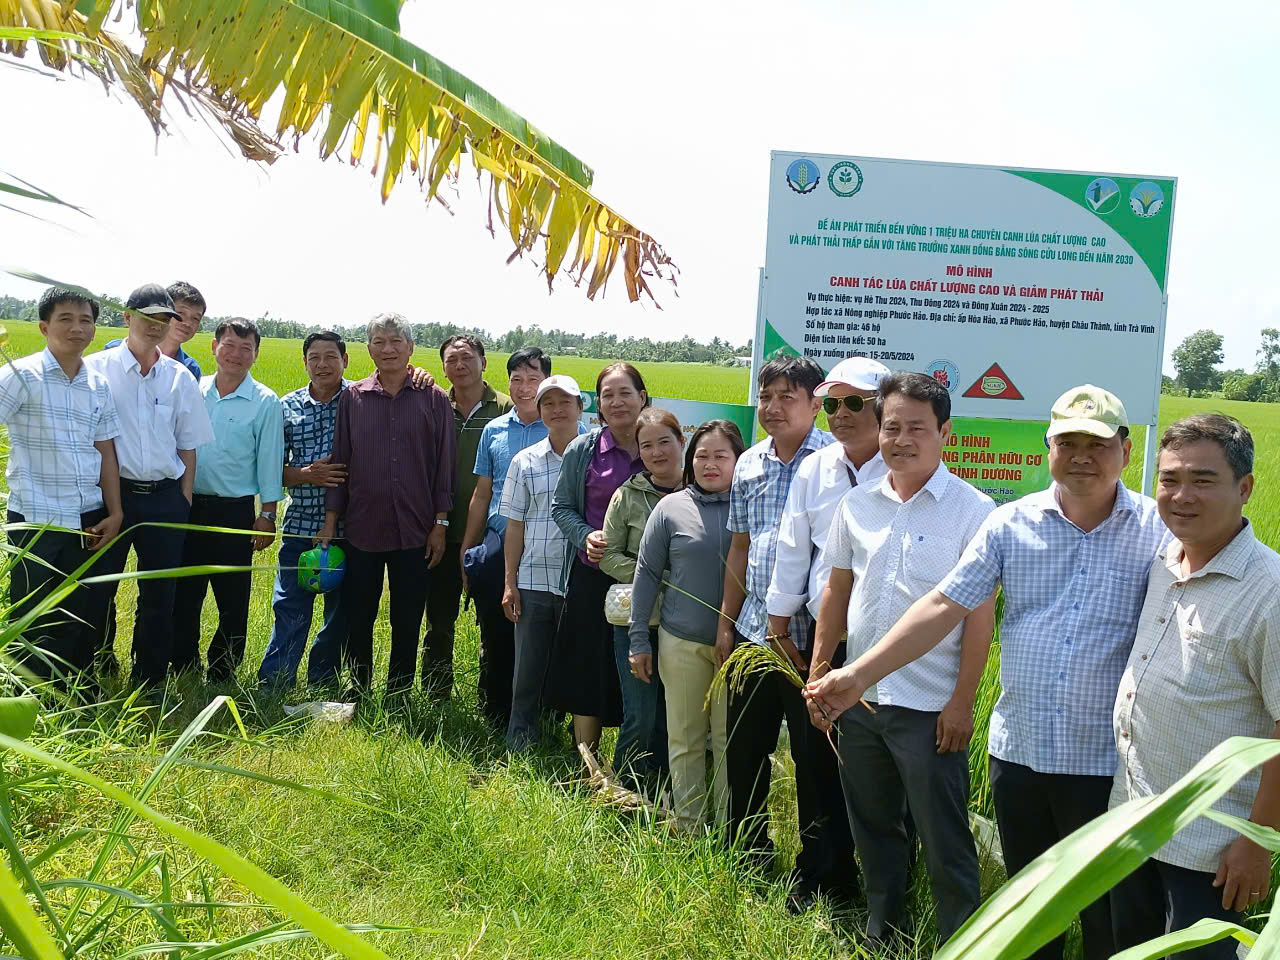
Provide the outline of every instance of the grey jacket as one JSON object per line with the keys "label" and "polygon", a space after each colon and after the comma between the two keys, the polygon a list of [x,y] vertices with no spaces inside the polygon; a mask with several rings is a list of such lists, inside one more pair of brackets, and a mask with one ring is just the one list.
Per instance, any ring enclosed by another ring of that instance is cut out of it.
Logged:
{"label": "grey jacket", "polygon": [[597,427],[571,441],[565,450],[552,504],[552,518],[569,541],[571,548],[565,552],[560,583],[561,596],[566,595],[570,573],[576,554],[575,548],[585,550],[586,538],[594,529],[585,519],[585,483],[588,466],[604,429]]}
{"label": "grey jacket", "polygon": [[629,634],[631,655],[652,653],[648,623],[663,577],[671,584],[664,590],[660,616],[661,629],[686,640],[713,645],[716,638],[724,580],[725,560],[732,536],[727,529],[730,492],[706,493],[693,485],[663,498],[653,510],[640,543],[633,588]]}

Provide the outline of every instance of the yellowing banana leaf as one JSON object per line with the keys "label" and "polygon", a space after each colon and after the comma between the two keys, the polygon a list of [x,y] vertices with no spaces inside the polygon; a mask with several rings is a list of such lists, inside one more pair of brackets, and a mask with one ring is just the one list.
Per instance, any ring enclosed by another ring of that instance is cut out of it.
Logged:
{"label": "yellowing banana leaf", "polygon": [[[384,201],[406,172],[416,173],[427,200],[439,199],[442,184],[459,179],[461,154],[470,153],[478,178],[489,178],[487,209],[490,230],[495,209],[515,245],[507,262],[535,251],[550,285],[562,269],[593,299],[621,262],[629,299],[654,298],[649,278],[675,282],[676,267],[656,240],[591,195],[592,171],[586,164],[466,77],[406,40],[397,32],[399,0],[87,0],[60,4],[47,0],[0,0],[0,27],[29,27],[57,31],[65,36],[41,42],[41,56],[55,69],[87,69],[105,82],[121,85],[161,131],[163,98],[174,95],[212,114],[249,158],[271,162],[288,138],[298,150],[302,137],[315,132],[322,159],[350,144],[351,163],[372,162]],[[102,27],[109,15],[140,30],[145,44],[140,58]],[[262,108],[279,93],[282,107],[273,136],[258,127]],[[96,44],[99,59],[89,66],[77,62],[75,54]],[[576,235],[578,252],[566,264],[564,252]],[[10,40],[9,52],[21,53],[22,44]]]}

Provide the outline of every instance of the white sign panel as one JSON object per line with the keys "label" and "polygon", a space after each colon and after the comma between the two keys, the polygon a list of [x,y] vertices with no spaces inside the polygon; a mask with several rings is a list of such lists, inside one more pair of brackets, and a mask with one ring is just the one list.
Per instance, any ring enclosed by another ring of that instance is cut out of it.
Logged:
{"label": "white sign panel", "polygon": [[1134,424],[1155,422],[1160,387],[1169,250],[1175,179],[775,152],[771,163],[767,244],[764,351],[767,357],[781,350],[811,357],[827,370],[849,355],[871,356],[891,367],[928,373],[950,388],[955,416],[1043,421],[1054,399],[1069,387],[1091,381],[1119,395]]}

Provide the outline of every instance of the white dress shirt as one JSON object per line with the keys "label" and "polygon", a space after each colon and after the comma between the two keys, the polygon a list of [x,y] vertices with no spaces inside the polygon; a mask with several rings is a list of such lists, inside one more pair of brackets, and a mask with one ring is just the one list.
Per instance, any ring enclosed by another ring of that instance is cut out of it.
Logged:
{"label": "white dress shirt", "polygon": [[822,551],[841,502],[854,486],[872,483],[886,475],[887,468],[879,451],[860,468],[856,468],[845,454],[843,445],[836,441],[808,458],[797,469],[780,524],[775,568],[766,598],[767,611],[771,615],[791,617],[804,605],[816,620],[831,566],[823,558]]}
{"label": "white dress shirt", "polygon": [[186,470],[177,450],[193,450],[213,439],[212,429],[197,382],[181,363],[162,354],[145,376],[141,375],[141,365],[126,343],[85,357],[86,365],[102,374],[108,381],[121,423],[121,433],[115,440],[121,478],[137,481],[151,481],[180,478]]}
{"label": "white dress shirt", "polygon": [[[1152,566],[1133,648],[1119,686],[1112,718],[1120,760],[1114,777],[1111,806],[1164,791],[1189,771],[1210,750],[1232,735],[1269,738],[1280,718],[1280,555],[1257,540],[1248,523],[1207,565],[1185,577],[1182,572],[1183,547],[1175,538],[1160,552]],[[1201,817],[1188,824],[1152,856],[1157,860],[1192,870],[1216,873],[1224,852],[1238,835],[1229,827]],[[1261,770],[1257,767],[1238,780],[1213,808],[1248,820],[1261,779]]]}
{"label": "white dress shirt", "polygon": [[[932,590],[952,568],[995,505],[992,499],[951,474],[941,462],[929,481],[904,504],[886,476],[878,483],[857,487],[843,501],[824,551],[830,567],[852,570],[854,581],[847,612],[847,663],[868,650],[888,632],[914,602]],[[962,622],[928,653],[886,677],[863,694],[869,702],[931,712],[940,712],[952,696],[961,661]]]}

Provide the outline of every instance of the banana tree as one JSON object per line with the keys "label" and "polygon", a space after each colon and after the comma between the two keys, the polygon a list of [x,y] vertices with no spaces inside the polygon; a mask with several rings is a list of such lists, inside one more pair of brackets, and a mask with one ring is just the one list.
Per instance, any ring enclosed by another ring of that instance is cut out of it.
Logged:
{"label": "banana tree", "polygon": [[[19,57],[32,42],[49,68],[90,74],[130,95],[159,131],[164,127],[162,108],[167,96],[208,112],[249,159],[271,163],[290,142],[296,151],[305,137],[317,139],[322,159],[341,152],[355,165],[369,158],[384,202],[401,179],[416,179],[426,198],[449,206],[440,192],[443,183],[460,179],[465,153],[487,197],[487,227],[496,237],[495,216],[514,247],[506,262],[536,252],[549,287],[563,271],[593,299],[620,265],[629,299],[655,298],[650,279],[674,284],[677,271],[661,244],[591,194],[591,168],[472,81],[408,41],[398,33],[398,0],[0,0],[0,47]],[[104,26],[108,23],[135,27],[142,40],[141,50]],[[272,132],[260,126],[265,106],[279,95],[281,107]]]}

